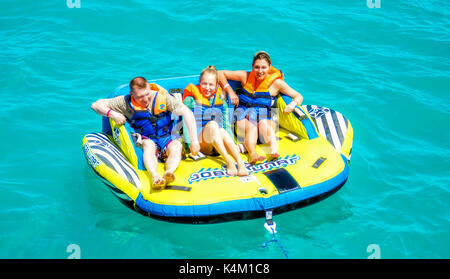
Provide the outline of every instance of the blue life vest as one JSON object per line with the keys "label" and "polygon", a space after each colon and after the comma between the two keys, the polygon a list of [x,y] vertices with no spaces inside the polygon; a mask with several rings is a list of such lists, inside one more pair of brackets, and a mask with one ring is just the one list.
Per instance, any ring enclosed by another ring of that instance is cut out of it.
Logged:
{"label": "blue life vest", "polygon": [[238,107],[244,108],[244,109],[256,107],[259,112],[261,108],[265,110],[269,116],[270,110],[275,102],[275,97],[270,95],[269,89],[275,80],[279,78],[284,79],[282,72],[271,66],[269,70],[268,76],[256,87],[256,77],[254,72],[252,71],[249,73],[246,84],[243,85],[242,91],[238,91],[239,97],[239,103]]}
{"label": "blue life vest", "polygon": [[136,110],[133,106],[131,102],[131,96],[127,94],[126,99],[127,103],[134,112],[134,113],[131,119],[129,119],[130,124],[134,129],[138,133],[149,138],[154,139],[162,138],[168,136],[171,132],[174,124],[172,118],[172,113],[167,110],[167,106],[165,98],[158,92],[157,92],[152,104],[152,109],[151,113],[147,110]]}

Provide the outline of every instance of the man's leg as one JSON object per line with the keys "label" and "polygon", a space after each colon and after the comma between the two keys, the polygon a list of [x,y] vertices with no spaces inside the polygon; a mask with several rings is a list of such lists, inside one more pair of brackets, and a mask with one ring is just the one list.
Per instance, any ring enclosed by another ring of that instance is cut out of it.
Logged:
{"label": "man's leg", "polygon": [[143,151],[143,159],[145,167],[152,177],[152,187],[155,189],[161,189],[165,184],[165,180],[158,174],[157,170],[158,162],[156,156],[156,145],[152,140],[148,139],[144,139],[142,143]]}
{"label": "man's leg", "polygon": [[175,176],[174,173],[178,166],[181,160],[182,156],[182,151],[183,147],[180,141],[178,140],[173,140],[168,143],[168,144],[166,148],[167,155],[166,164],[166,170],[163,177],[166,181],[166,184],[173,182],[175,180]]}

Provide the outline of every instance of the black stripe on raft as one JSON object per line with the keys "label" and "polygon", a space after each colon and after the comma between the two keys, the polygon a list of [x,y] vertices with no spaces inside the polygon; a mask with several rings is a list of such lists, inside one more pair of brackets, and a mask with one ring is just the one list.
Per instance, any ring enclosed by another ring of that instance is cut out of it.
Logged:
{"label": "black stripe on raft", "polygon": [[[116,162],[118,161],[116,159],[115,161],[117,164],[125,174],[126,175],[126,179],[136,187],[138,187],[132,176],[130,175],[128,171],[124,169],[120,162]],[[106,164],[109,167],[118,173],[120,172],[112,165],[112,164],[108,158],[105,158],[103,155],[96,153],[96,156],[98,156],[100,160]],[[109,154],[111,156],[109,152],[105,151],[105,153]],[[91,147],[91,149],[96,149],[98,148]],[[104,151],[103,149],[102,151]]]}
{"label": "black stripe on raft", "polygon": [[[310,115],[310,117],[312,120],[316,128],[318,133],[320,134],[318,125],[315,118]],[[309,115],[312,110],[312,106],[310,105],[306,105],[306,110],[308,113]]]}
{"label": "black stripe on raft", "polygon": [[342,116],[343,117],[347,130],[348,128],[348,120],[343,114]]}
{"label": "black stripe on raft", "polygon": [[[110,150],[116,154],[116,157],[121,159],[125,164],[129,164],[131,167],[131,164],[126,160],[124,156],[118,148],[108,139],[104,140],[102,139],[104,144],[107,145],[108,148],[110,148]],[[93,142],[93,144],[98,145],[98,143],[97,142]],[[99,140],[101,139],[95,138]]]}
{"label": "black stripe on raft", "polygon": [[172,190],[176,190],[189,191],[187,192],[191,191],[192,188],[191,187],[181,186],[171,185],[169,185],[165,187],[165,189]]}
{"label": "black stripe on raft", "polygon": [[330,110],[331,112],[331,116],[333,120],[336,131],[339,138],[339,140],[341,145],[341,147],[344,140],[344,138],[339,122],[336,111],[332,110]]}
{"label": "black stripe on raft", "polygon": [[326,115],[323,115],[321,118],[322,122],[325,132],[327,140],[334,146],[335,146],[334,142],[333,142],[331,134],[326,117]]}
{"label": "black stripe on raft", "polygon": [[102,162],[110,168],[117,172],[117,171],[108,159],[103,156],[104,155],[99,154],[95,154]]}
{"label": "black stripe on raft", "polygon": [[[317,129],[318,133],[319,131],[317,124],[316,119],[311,117],[312,121],[313,119],[314,124]],[[320,134],[320,133],[319,132],[319,134]]]}
{"label": "black stripe on raft", "polygon": [[317,169],[318,168],[321,166],[326,159],[327,158],[321,157],[319,158],[318,158],[312,166],[312,167]]}
{"label": "black stripe on raft", "polygon": [[127,167],[128,170],[133,173],[137,175],[130,163],[128,162],[119,150],[112,148],[104,149],[106,148],[100,145],[100,146],[96,144],[97,145],[91,145],[91,148],[93,148],[104,151],[106,152],[107,150],[113,153],[114,154],[112,154],[108,152],[117,162],[119,159],[123,166]]}
{"label": "black stripe on raft", "polygon": [[297,181],[293,178],[287,170],[283,168],[279,169],[266,172],[264,174],[273,184],[277,189],[280,194],[288,191],[300,188],[300,186]]}

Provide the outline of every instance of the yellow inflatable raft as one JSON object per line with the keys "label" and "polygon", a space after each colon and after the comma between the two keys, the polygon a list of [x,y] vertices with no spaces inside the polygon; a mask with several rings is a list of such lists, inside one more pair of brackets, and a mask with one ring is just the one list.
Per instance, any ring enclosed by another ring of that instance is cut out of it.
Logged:
{"label": "yellow inflatable raft", "polygon": [[[277,214],[319,201],[329,196],[342,187],[348,178],[353,136],[351,123],[340,113],[328,108],[310,105],[297,106],[293,113],[287,115],[280,113],[278,117],[280,126],[278,133],[280,158],[275,161],[268,161],[255,165],[248,164],[249,176],[243,177],[229,177],[224,167],[225,163],[220,156],[214,157],[207,156],[196,160],[188,156],[181,162],[176,172],[176,180],[163,190],[155,190],[150,187],[150,178],[142,162],[142,150],[134,145],[133,129],[128,123],[119,127],[109,118],[103,117],[103,132],[86,134],[82,142],[85,156],[89,165],[99,177],[124,204],[140,213],[152,217],[176,222],[205,223],[262,217],[268,211]],[[186,84],[198,82],[198,76],[176,78],[151,81],[167,89],[172,95],[181,94]],[[109,97],[129,94],[129,85],[123,85],[115,90]],[[291,98],[283,96],[277,99],[277,107],[282,111]],[[239,90],[240,83],[229,81],[235,90]],[[258,145],[261,154],[265,154],[266,145]],[[158,165],[161,174],[164,167],[162,163]],[[242,154],[245,161],[247,156]]]}

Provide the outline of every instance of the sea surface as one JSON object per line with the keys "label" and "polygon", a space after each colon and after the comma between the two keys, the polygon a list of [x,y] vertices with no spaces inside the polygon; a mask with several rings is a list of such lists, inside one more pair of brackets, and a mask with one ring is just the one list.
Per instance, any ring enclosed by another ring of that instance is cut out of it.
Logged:
{"label": "sea surface", "polygon": [[[133,0],[127,1],[81,0],[78,9],[75,1],[2,0],[0,6],[0,92],[2,101],[0,139],[0,258],[64,259],[70,257],[92,258],[237,259],[302,259],[431,258],[450,258],[450,1],[381,0],[379,7],[366,1],[296,1],[155,1]],[[98,179],[86,163],[81,146],[83,135],[101,130],[101,118],[90,109],[91,102],[107,96],[114,88],[139,75],[154,79],[198,74],[205,66],[214,65],[219,69],[250,70],[253,53],[260,50],[269,51],[274,66],[284,71],[286,83],[304,95],[304,103],[329,107],[342,113],[350,120],[355,132],[349,179],[341,190],[319,203],[275,216],[278,242],[265,243],[273,238],[264,228],[264,218],[207,225],[175,224],[144,217],[121,204]]]}

